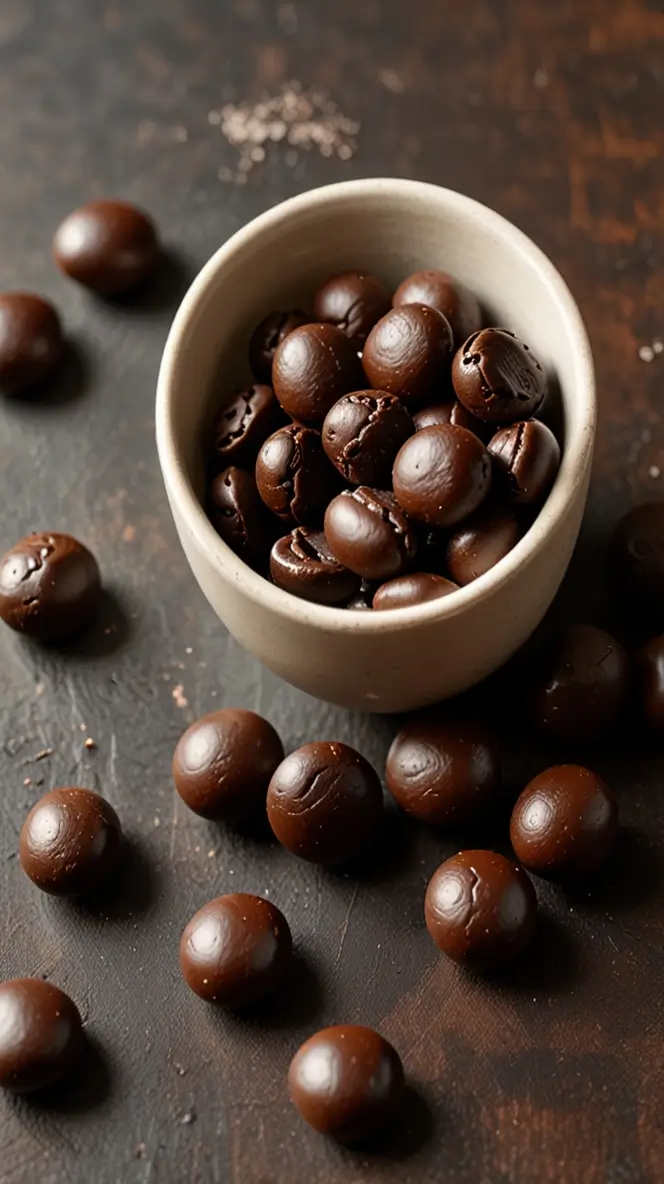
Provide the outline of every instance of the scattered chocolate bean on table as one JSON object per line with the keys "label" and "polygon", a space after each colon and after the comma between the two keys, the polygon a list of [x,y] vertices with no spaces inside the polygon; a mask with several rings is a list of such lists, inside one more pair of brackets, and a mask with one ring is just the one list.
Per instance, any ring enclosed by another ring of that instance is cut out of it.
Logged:
{"label": "scattered chocolate bean on table", "polygon": [[123,295],[144,283],[154,272],[161,253],[155,224],[147,214],[125,201],[103,199],[89,202],[69,214],[57,229],[53,242],[53,252],[56,263],[66,275],[101,295],[109,297]]}
{"label": "scattered chocolate bean on table", "polygon": [[40,641],[53,641],[79,631],[88,624],[99,603],[101,594],[101,578],[97,561],[87,547],[71,536],[56,532],[38,532],[21,539],[0,560],[0,619],[12,629]]}
{"label": "scattered chocolate bean on table", "polygon": [[587,768],[575,765],[560,765],[548,769],[539,774],[524,788],[513,809],[510,826],[510,835],[514,851],[520,861],[529,871],[544,876],[564,879],[585,877],[594,873],[607,858],[617,838],[619,826],[618,808],[614,797],[603,779]]}
{"label": "scattered chocolate bean on table", "polygon": [[85,1041],[81,1016],[77,1007],[68,995],[54,984],[35,977],[14,979],[0,982],[0,1087],[16,1093],[30,1093],[56,1085],[71,1074],[81,1062]]}
{"label": "scattered chocolate bean on table", "polygon": [[102,887],[117,870],[122,852],[122,831],[118,815],[109,802],[96,792],[84,788],[56,788],[45,795],[32,807],[21,829],[19,850],[21,866],[30,879],[43,891],[53,895],[73,898],[87,896]]}
{"label": "scattered chocolate bean on table", "polygon": [[258,896],[245,893],[238,893],[220,897],[204,905],[191,919],[185,928],[180,941],[180,964],[183,977],[192,991],[208,1002],[236,1009],[254,1005],[271,994],[281,985],[291,961],[292,945],[291,932],[285,917],[273,903]]}
{"label": "scattered chocolate bean on table", "polygon": [[233,823],[247,820],[264,813],[268,786],[271,777],[284,757],[283,745],[276,731],[269,722],[253,711],[226,708],[205,716],[191,725],[179,739],[174,753],[172,770],[175,786],[180,797],[193,812],[205,818]]}
{"label": "scattered chocolate bean on table", "polygon": [[51,302],[35,294],[24,292],[8,292],[0,294],[0,392],[11,395],[19,394],[34,387],[52,375],[60,363],[64,350],[64,339],[60,316]]}

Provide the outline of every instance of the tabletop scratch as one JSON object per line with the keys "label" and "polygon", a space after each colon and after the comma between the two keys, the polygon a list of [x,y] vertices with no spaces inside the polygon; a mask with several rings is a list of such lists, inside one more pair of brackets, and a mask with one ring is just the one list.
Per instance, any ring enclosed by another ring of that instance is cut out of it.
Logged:
{"label": "tabletop scratch", "polygon": [[341,927],[341,934],[339,946],[333,967],[336,969],[340,962],[345,941],[349,925],[350,917],[358,895],[360,885],[358,880],[355,886],[344,921]]}

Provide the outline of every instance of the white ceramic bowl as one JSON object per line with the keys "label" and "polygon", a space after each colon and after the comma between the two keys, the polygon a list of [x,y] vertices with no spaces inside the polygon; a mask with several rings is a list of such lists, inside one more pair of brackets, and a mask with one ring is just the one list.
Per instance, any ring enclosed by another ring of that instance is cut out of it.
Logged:
{"label": "white ceramic bowl", "polygon": [[[592,357],[584,326],[571,294],[554,266],[527,237],[495,212],[455,192],[423,183],[392,178],[347,182],[308,192],[267,211],[229,239],[201,271],[182,302],[167,341],[159,377],[156,417],[159,456],[171,508],[186,557],[208,601],[237,640],[285,680],[325,700],[356,709],[390,712],[416,708],[462,691],[500,666],[532,633],[554,597],[570,559],[584,511],[591,466],[596,414]],[[249,379],[245,350],[253,326],[273,308],[307,307],[320,280],[344,268],[374,271],[394,288],[411,272],[426,267],[442,267],[467,284],[490,311],[491,323],[509,327],[530,344],[544,365],[558,376],[566,424],[564,455],[556,483],[536,522],[509,555],[484,576],[453,595],[415,607],[372,613],[329,608],[297,599],[267,582],[239,560],[215,532],[203,510],[203,433],[214,408],[236,383]]]}

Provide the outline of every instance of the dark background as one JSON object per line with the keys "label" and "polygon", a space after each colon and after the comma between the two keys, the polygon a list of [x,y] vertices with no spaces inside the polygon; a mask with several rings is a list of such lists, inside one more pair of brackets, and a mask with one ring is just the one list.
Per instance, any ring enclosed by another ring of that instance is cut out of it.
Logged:
{"label": "dark background", "polygon": [[[235,229],[275,202],[312,186],[353,177],[390,174],[443,183],[487,202],[531,234],[560,268],[580,303],[596,352],[601,416],[595,473],[584,535],[561,604],[567,615],[605,619],[602,548],[615,520],[631,503],[662,494],[664,441],[660,419],[664,355],[638,352],[664,336],[662,112],[664,65],[664,16],[655,0],[465,0],[338,0],[333,4],[255,0],[3,0],[0,9],[0,284],[42,291],[57,300],[73,342],[71,359],[58,383],[39,398],[0,406],[0,550],[30,529],[70,529],[97,551],[109,592],[102,621],[68,650],[40,650],[3,630],[0,640],[0,874],[4,920],[0,945],[1,975],[42,974],[70,992],[85,1015],[93,1051],[81,1080],[40,1101],[0,1100],[0,1176],[5,1183],[227,1181],[249,1184],[325,1184],[329,1181],[581,1182],[656,1181],[664,1177],[664,1045],[662,987],[664,924],[662,754],[635,730],[587,758],[617,789],[626,829],[606,877],[575,896],[539,886],[543,920],[533,956],[500,980],[477,982],[438,957],[423,925],[422,898],[428,876],[458,841],[401,821],[358,875],[300,864],[268,840],[217,829],[188,813],[171,790],[169,759],[185,724],[222,704],[256,708],[277,725],[288,749],[312,738],[345,739],[380,766],[394,724],[329,708],[281,684],[227,638],[190,577],[170,520],[154,450],[153,398],[160,353],[180,294],[199,266]],[[345,1019],[378,1026],[400,1049],[413,1088],[400,1122],[382,1146],[365,1153],[344,1152],[306,1130],[286,1099],[285,1073],[294,1048],[316,1027]],[[291,920],[299,955],[293,980],[275,1005],[248,1019],[219,1015],[187,992],[177,970],[177,944],[184,922],[205,900],[231,889],[270,894]],[[102,790],[119,810],[133,848],[123,881],[101,904],[74,906],[42,896],[21,873],[16,857],[17,835],[28,807],[47,787],[80,783]],[[156,217],[172,257],[153,288],[123,307],[106,306],[59,277],[48,255],[52,232],[70,208],[101,194],[138,200]],[[207,117],[226,101],[253,100],[295,78],[305,89],[327,88],[343,113],[361,124],[356,155],[346,162],[274,147],[244,186],[218,179],[219,169],[236,170],[237,154]],[[488,715],[506,720],[507,781],[516,787],[551,758],[519,730],[519,697],[489,689],[479,700]]]}

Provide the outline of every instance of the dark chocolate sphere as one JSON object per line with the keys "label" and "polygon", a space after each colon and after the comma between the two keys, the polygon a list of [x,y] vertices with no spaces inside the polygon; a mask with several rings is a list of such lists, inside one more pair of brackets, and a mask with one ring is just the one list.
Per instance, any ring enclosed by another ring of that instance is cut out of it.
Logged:
{"label": "dark chocolate sphere", "polygon": [[435,269],[417,271],[406,278],[396,290],[392,303],[396,307],[406,304],[423,304],[435,309],[446,317],[452,329],[456,347],[460,346],[471,334],[479,330],[482,325],[482,311],[478,300],[470,290],[446,273]]}
{"label": "dark chocolate sphere", "polygon": [[327,414],[322,429],[322,443],[328,457],[348,482],[380,489],[389,488],[391,483],[392,465],[401,445],[413,434],[414,426],[410,414],[396,397],[379,391],[359,391],[345,396],[336,403]]}
{"label": "dark chocolate sphere", "polygon": [[375,325],[367,340],[362,359],[363,367],[372,387],[398,396],[407,404],[443,395],[449,388],[450,367],[453,349],[452,331],[446,318],[434,309],[418,304],[409,304],[392,310]]}
{"label": "dark chocolate sphere", "polygon": [[314,316],[317,321],[331,323],[346,333],[358,350],[362,348],[370,331],[380,318],[388,312],[391,306],[390,292],[378,277],[365,273],[348,271],[329,277],[319,288],[314,296],[313,305]]}
{"label": "dark chocolate sphere", "polygon": [[520,528],[514,515],[508,508],[492,506],[482,508],[462,524],[449,536],[445,550],[445,562],[450,575],[460,585],[465,586],[486,573],[508,554],[519,540]]}
{"label": "dark chocolate sphere", "polygon": [[341,564],[365,579],[384,580],[399,574],[410,564],[416,553],[417,541],[413,530],[404,513],[391,493],[361,486],[351,491],[345,490],[331,501],[325,515],[325,535],[332,553]]}
{"label": "dark chocolate sphere", "polygon": [[291,1098],[304,1120],[318,1132],[348,1143],[361,1142],[374,1136],[396,1116],[404,1091],[404,1074],[401,1061],[394,1047],[372,1029],[357,1025],[338,1025],[319,1031],[302,1045],[291,1062],[288,1081]]}
{"label": "dark chocolate sphere", "polygon": [[80,1013],[70,997],[55,985],[40,978],[18,978],[0,983],[0,1087],[16,1093],[29,1093],[55,1085],[71,1074],[80,1062],[85,1041]]}
{"label": "dark chocolate sphere", "polygon": [[474,970],[483,971],[501,967],[519,956],[530,942],[535,930],[537,913],[537,899],[532,883],[522,868],[499,854],[484,849],[461,852],[442,863],[430,880],[425,899],[425,921],[434,943],[451,959]]}
{"label": "dark chocolate sphere", "polygon": [[323,449],[320,431],[295,423],[279,429],[265,441],[258,454],[255,473],[258,491],[267,508],[289,525],[304,525],[315,526],[321,524],[326,507],[341,485],[337,471],[329,461]]}
{"label": "dark chocolate sphere", "polygon": [[538,420],[527,420],[514,423],[498,431],[489,442],[488,449],[493,459],[496,481],[510,503],[516,506],[527,506],[543,502],[553,485],[560,463],[560,447],[550,428]]}
{"label": "dark chocolate sphere", "polygon": [[625,650],[610,634],[593,626],[579,624],[570,627],[553,638],[533,673],[530,695],[531,712],[538,727],[551,738],[566,744],[595,742],[608,732],[617,722],[626,703],[630,682],[630,664]]}
{"label": "dark chocolate sphere", "polygon": [[299,598],[330,606],[344,606],[359,590],[361,581],[359,576],[347,569],[334,558],[323,532],[311,530],[305,527],[299,527],[275,542],[270,557],[270,573],[275,584]]}
{"label": "dark chocolate sphere", "polygon": [[282,418],[282,412],[270,386],[255,384],[234,393],[218,413],[213,426],[213,459],[216,467],[225,468],[231,465],[249,465],[254,462],[262,444],[277,428]]}
{"label": "dark chocolate sphere", "polygon": [[180,965],[183,976],[191,990],[205,1000],[235,1009],[255,1004],[274,992],[281,984],[291,961],[292,943],[290,929],[285,917],[274,904],[258,896],[239,893],[222,896],[207,903],[191,918],[183,932],[180,943]]}
{"label": "dark chocolate sphere", "polygon": [[373,597],[372,608],[381,611],[392,609],[409,607],[445,597],[458,590],[458,586],[442,576],[426,572],[417,572],[399,576],[380,585]]}
{"label": "dark chocolate sphere", "polygon": [[462,521],[479,508],[489,491],[491,483],[491,464],[487,451],[478,437],[464,428],[450,425],[429,427],[415,433],[401,448],[394,463],[393,474],[394,493],[400,505],[409,516],[433,526],[450,527]]}
{"label": "dark chocolate sphere", "polygon": [[285,311],[272,311],[255,328],[250,339],[248,352],[251,369],[257,381],[261,383],[272,383],[272,368],[275,352],[283,340],[295,329],[310,322],[310,318],[300,309]]}
{"label": "dark chocolate sphere", "polygon": [[612,545],[613,573],[629,608],[646,614],[649,620],[664,627],[664,501],[654,501],[634,507],[620,521],[614,533]]}
{"label": "dark chocolate sphere", "polygon": [[268,819],[277,839],[294,854],[315,863],[338,863],[353,857],[377,834],[382,820],[383,803],[380,782],[374,769],[360,754],[345,744],[333,742],[314,742],[305,745],[287,756],[273,775],[269,786],[267,800]]}
{"label": "dark chocolate sphere", "polygon": [[23,870],[40,889],[52,895],[68,897],[83,897],[101,888],[117,869],[121,856],[122,834],[120,821],[111,804],[98,794],[86,788],[56,788],[42,797],[31,809],[22,827],[20,837],[20,860]]}
{"label": "dark chocolate sphere", "polygon": [[509,331],[497,328],[487,328],[471,336],[457,352],[452,367],[452,378],[456,396],[469,412],[484,422],[500,425],[522,420],[534,414],[542,403],[546,389],[546,377],[540,364],[530,349]]}
{"label": "dark chocolate sphere", "polygon": [[96,200],[88,203],[73,211],[61,224],[56,232],[53,243],[55,261],[63,272],[81,284],[105,296],[120,295],[145,282],[153,272],[160,255],[160,248],[154,223],[145,213],[129,203],[116,200]]}
{"label": "dark chocolate sphere", "polygon": [[29,535],[18,542],[0,559],[0,618],[12,629],[41,641],[55,640],[78,631],[87,625],[99,603],[101,594],[101,578],[96,559],[85,546],[69,535],[53,532],[42,532]]}
{"label": "dark chocolate sphere", "polygon": [[603,779],[589,769],[576,765],[560,765],[548,769],[536,776],[525,788],[514,806],[510,827],[510,838],[517,857],[526,868],[537,874],[554,878],[578,878],[594,873],[605,860],[614,845],[619,830],[619,819],[616,801]]}
{"label": "dark chocolate sphere", "polygon": [[189,727],[180,738],[174,753],[172,771],[176,789],[187,806],[202,817],[229,822],[239,822],[264,812],[268,784],[272,775],[284,756],[283,745],[276,731],[269,722],[253,711],[227,708],[204,716]]}
{"label": "dark chocolate sphere", "polygon": [[208,509],[210,520],[222,539],[244,562],[257,567],[266,566],[274,535],[270,516],[258,492],[254,475],[248,471],[231,465],[213,480],[208,491]]}
{"label": "dark chocolate sphere", "polygon": [[276,350],[272,371],[273,386],[279,403],[291,418],[303,424],[320,425],[335,402],[348,392],[364,388],[366,384],[355,346],[341,330],[332,325],[315,323],[296,328],[283,340]]}
{"label": "dark chocolate sphere", "polygon": [[641,650],[636,657],[636,670],[638,693],[643,714],[654,731],[664,733],[664,634],[651,639]]}
{"label": "dark chocolate sphere", "polygon": [[35,294],[22,292],[0,293],[0,390],[8,394],[18,394],[44,380],[54,371],[62,357],[64,342],[59,314],[51,302]]}
{"label": "dark chocolate sphere", "polygon": [[485,440],[487,433],[487,429],[485,425],[468,412],[458,400],[453,400],[425,407],[413,414],[413,423],[416,431],[420,431],[427,427],[451,424],[455,426],[463,427]]}
{"label": "dark chocolate sphere", "polygon": [[446,722],[423,715],[406,724],[395,737],[388,754],[386,766],[386,786],[400,806],[408,813],[428,823],[440,825],[465,825],[482,820],[493,809],[501,787],[501,755],[496,739],[489,728],[468,721]]}

